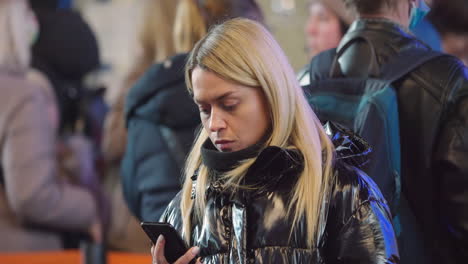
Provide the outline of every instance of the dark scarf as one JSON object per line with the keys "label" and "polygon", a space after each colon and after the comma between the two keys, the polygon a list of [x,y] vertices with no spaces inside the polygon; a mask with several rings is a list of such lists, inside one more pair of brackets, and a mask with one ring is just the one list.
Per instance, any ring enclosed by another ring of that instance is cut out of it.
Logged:
{"label": "dark scarf", "polygon": [[[303,156],[296,150],[290,150],[274,146],[270,146],[262,149],[262,144],[257,144],[242,150],[234,152],[219,152],[213,145],[209,139],[202,145],[201,152],[202,162],[210,171],[210,177],[212,177],[212,183],[207,192],[208,196],[213,191],[218,193],[223,192],[223,181],[220,177],[222,173],[233,169],[242,161],[251,158],[258,157],[249,169],[245,177],[242,185],[257,190],[253,193],[260,194],[270,191],[283,191],[290,192],[297,179],[298,175],[303,168]],[[191,179],[196,180],[196,174],[195,176]]]}
{"label": "dark scarf", "polygon": [[213,171],[220,173],[226,172],[233,169],[238,166],[241,161],[252,158],[256,157],[260,152],[263,144],[256,144],[244,149],[239,151],[229,152],[222,152],[218,151],[212,143],[210,139],[207,139],[201,148],[201,155],[203,164]]}

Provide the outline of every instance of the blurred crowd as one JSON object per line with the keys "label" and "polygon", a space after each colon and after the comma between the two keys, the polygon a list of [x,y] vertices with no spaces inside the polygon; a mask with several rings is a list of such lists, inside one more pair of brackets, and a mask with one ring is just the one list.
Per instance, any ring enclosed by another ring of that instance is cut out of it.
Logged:
{"label": "blurred crowd", "polygon": [[[149,253],[149,240],[140,227],[140,221],[157,221],[168,204],[181,189],[183,164],[200,126],[199,110],[186,90],[183,70],[188,54],[213,25],[226,18],[245,17],[268,25],[268,19],[255,0],[145,0],[139,25],[136,49],[119,52],[137,54],[130,63],[132,67],[119,87],[107,87],[101,82],[89,82],[90,77],[98,76],[104,67],[101,56],[96,34],[72,1],[54,0],[0,0],[0,235],[0,252],[54,250],[79,247],[81,240],[105,244],[112,250]],[[464,0],[434,0],[427,3],[431,8],[429,14],[417,24],[410,26],[410,31],[427,46],[452,55],[468,66],[468,3]],[[343,37],[360,15],[358,11],[349,7],[346,0],[307,0],[308,17],[303,26],[306,43],[296,42],[297,49],[307,48],[304,54],[309,61],[322,52],[338,47]],[[312,78],[309,63],[296,73],[302,84],[307,84]],[[110,88],[118,96],[111,102],[105,99]]]}

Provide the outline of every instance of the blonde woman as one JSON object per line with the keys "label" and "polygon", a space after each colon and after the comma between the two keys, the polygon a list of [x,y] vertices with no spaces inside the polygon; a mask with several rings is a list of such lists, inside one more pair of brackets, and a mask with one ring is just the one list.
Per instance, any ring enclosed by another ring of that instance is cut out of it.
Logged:
{"label": "blonde woman", "polygon": [[[288,60],[273,37],[262,25],[247,19],[234,19],[216,27],[196,45],[189,57],[186,69],[186,80],[194,101],[198,105],[202,127],[186,163],[184,187],[165,211],[161,221],[172,223],[192,248],[175,263],[183,264],[198,256],[205,263],[399,263],[398,252],[388,207],[376,185],[364,174],[349,163],[341,152],[335,153],[335,147],[306,101]],[[167,263],[164,255],[165,239],[161,236],[152,250],[154,263]],[[355,140],[350,136],[341,136],[343,145]]]}
{"label": "blonde woman", "polygon": [[181,172],[184,166],[184,161],[194,140],[195,131],[200,123],[198,109],[189,95],[186,88],[184,76],[184,66],[187,59],[187,54],[193,47],[197,41],[203,37],[211,26],[229,18],[238,17],[249,17],[261,19],[262,15],[256,2],[252,0],[180,0],[177,7],[174,25],[174,46],[177,54],[163,62],[151,66],[131,89],[126,99],[125,114],[128,129],[127,144],[121,170],[123,182],[124,195],[132,212],[142,221],[155,221],[160,217],[164,210],[181,188]]}

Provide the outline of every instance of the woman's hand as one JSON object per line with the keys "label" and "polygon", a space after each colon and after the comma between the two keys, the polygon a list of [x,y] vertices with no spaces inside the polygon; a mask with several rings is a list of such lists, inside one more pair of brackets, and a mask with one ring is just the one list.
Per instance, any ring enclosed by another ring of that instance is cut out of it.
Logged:
{"label": "woman's hand", "polygon": [[[158,238],[157,243],[151,247],[151,252],[153,260],[152,263],[155,264],[168,264],[168,262],[165,257],[164,254],[165,240],[164,238],[161,234]],[[199,251],[199,247],[192,247],[182,256],[173,264],[187,264],[198,255]],[[200,260],[197,260],[196,264],[201,264]]]}

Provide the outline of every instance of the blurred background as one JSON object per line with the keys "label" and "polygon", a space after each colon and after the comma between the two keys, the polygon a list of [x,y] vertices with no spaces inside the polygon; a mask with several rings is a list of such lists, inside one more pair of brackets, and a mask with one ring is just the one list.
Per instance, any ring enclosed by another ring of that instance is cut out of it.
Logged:
{"label": "blurred background", "polygon": [[[127,137],[126,124],[142,116],[124,116],[124,104],[130,89],[144,98],[165,76],[140,77],[161,65],[169,69],[175,60],[167,59],[180,52],[176,50],[172,37],[176,27],[174,21],[177,0],[0,0],[0,133],[0,235],[15,238],[16,244],[7,239],[0,240],[0,252],[48,250],[62,248],[76,248],[81,240],[103,241],[110,250],[149,254],[148,239],[139,226],[140,217],[131,212],[123,193],[121,169],[127,146],[127,139],[141,139],[137,136]],[[299,77],[312,57],[320,52],[337,46],[342,36],[355,17],[344,6],[342,0],[257,0],[266,24],[282,47]],[[436,50],[445,51],[460,58],[466,65],[468,61],[468,5],[465,0],[434,0],[433,12],[415,29],[414,34]],[[198,108],[194,107],[196,124],[176,124],[174,139],[184,133],[194,136],[189,130],[198,124]],[[153,130],[140,126],[150,136],[138,144],[131,142],[135,149],[149,148],[144,141],[155,141]],[[143,169],[148,176],[153,176],[155,170],[163,171],[159,163],[153,160],[153,164]],[[180,87],[169,87],[185,91],[183,76],[172,67],[172,72],[180,81]],[[141,113],[148,110],[146,98],[137,108]],[[141,168],[137,157],[135,161],[130,167]],[[149,111],[148,120],[157,115]],[[190,128],[186,131],[178,130],[185,125]],[[186,137],[182,141],[191,143],[191,137]],[[176,105],[181,102],[167,100]],[[178,175],[173,177],[178,185]],[[158,109],[165,114],[170,111]],[[24,134],[17,132],[21,127]]]}
{"label": "blurred background", "polygon": [[[114,88],[120,86],[123,80],[131,67],[132,59],[138,51],[137,43],[138,23],[141,22],[142,8],[148,0],[75,0],[75,6],[82,14],[96,33],[101,53],[101,61],[107,68],[108,72],[105,78],[108,88],[106,98],[112,101],[115,97]],[[288,56],[293,67],[297,71],[303,67],[309,60],[305,46],[304,26],[306,22],[308,14],[308,6],[309,0],[259,0],[258,3],[261,7],[264,13],[267,24]]]}

